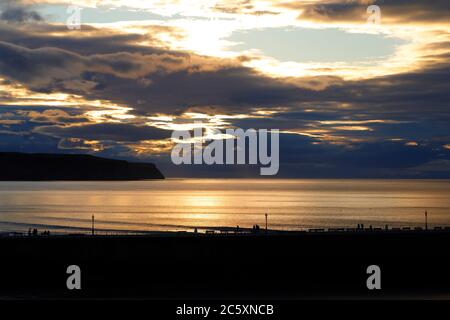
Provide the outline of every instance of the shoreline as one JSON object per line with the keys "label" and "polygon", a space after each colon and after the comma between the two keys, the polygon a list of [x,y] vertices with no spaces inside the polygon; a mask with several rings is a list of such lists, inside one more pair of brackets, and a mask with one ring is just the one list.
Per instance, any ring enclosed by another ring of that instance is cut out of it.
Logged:
{"label": "shoreline", "polygon": [[[169,236],[186,235],[202,236],[223,235],[228,236],[232,235],[237,236],[253,235],[257,236],[288,235],[319,234],[341,234],[345,235],[360,234],[405,234],[409,233],[418,234],[443,233],[450,233],[450,226],[435,226],[427,229],[420,227],[405,227],[379,228],[381,227],[359,229],[357,228],[310,228],[302,230],[291,230],[269,229],[268,230],[262,229],[256,230],[251,228],[221,227],[206,227],[190,228],[186,230],[175,231],[167,230],[126,230],[104,229],[96,229],[93,236],[91,229],[85,228],[85,232],[57,232],[46,234],[39,233],[34,235],[24,232],[8,231],[0,232],[0,238],[11,237],[29,238],[50,237],[122,237],[133,236],[137,237],[171,235]],[[50,228],[44,228],[37,232],[44,230],[43,233],[52,229]],[[200,230],[197,233],[194,229]],[[73,228],[78,230],[81,228]]]}

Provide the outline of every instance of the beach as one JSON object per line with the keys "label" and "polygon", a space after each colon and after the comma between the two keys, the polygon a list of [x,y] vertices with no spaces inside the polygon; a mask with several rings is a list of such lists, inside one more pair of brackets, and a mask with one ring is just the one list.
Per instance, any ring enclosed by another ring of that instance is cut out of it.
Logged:
{"label": "beach", "polygon": [[[0,238],[3,262],[0,266],[0,280],[2,284],[0,295],[1,299],[101,299],[105,298],[140,299],[294,299],[329,298],[401,299],[450,298],[449,255],[450,231],[434,230],[426,232],[354,232],[346,233],[326,232],[267,234],[217,234],[213,235],[184,233],[158,234],[142,236],[90,236],[6,237]],[[367,267],[374,264],[381,268],[382,290],[371,291],[366,287]],[[67,290],[66,281],[68,275],[66,271],[69,265],[78,265],[81,270],[81,290]]]}

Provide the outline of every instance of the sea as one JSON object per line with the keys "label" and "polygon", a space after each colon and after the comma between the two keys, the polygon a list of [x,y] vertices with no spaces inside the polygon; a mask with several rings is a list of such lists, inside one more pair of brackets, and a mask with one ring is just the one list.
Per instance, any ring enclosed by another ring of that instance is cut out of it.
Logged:
{"label": "sea", "polygon": [[450,226],[450,180],[372,180],[262,179],[167,179],[161,180],[114,182],[0,182],[0,233],[18,232],[26,234],[28,230],[49,231],[54,234],[89,233],[94,229],[96,233],[111,234],[174,231],[194,231],[203,232],[226,227],[235,228],[251,228],[255,225],[265,228],[267,214],[268,229],[287,230],[304,230],[318,228],[354,228],[360,223],[367,227],[424,227],[426,211],[429,227]]}

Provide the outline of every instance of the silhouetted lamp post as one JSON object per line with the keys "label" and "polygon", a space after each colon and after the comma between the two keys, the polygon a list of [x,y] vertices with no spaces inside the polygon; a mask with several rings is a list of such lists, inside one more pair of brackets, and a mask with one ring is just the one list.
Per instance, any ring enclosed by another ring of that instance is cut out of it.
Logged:
{"label": "silhouetted lamp post", "polygon": [[95,218],[93,214],[92,217],[92,236],[94,236],[95,230],[94,220]]}
{"label": "silhouetted lamp post", "polygon": [[266,213],[265,216],[265,221],[266,225],[265,228],[267,234],[268,231],[268,213]]}

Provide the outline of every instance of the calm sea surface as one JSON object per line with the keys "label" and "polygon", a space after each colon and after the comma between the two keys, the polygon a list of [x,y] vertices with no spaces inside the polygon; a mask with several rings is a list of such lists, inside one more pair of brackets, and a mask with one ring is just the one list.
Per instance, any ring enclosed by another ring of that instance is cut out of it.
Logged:
{"label": "calm sea surface", "polygon": [[228,226],[252,227],[255,223],[264,226],[264,213],[269,212],[269,228],[292,230],[309,228],[354,227],[359,223],[376,227],[393,226],[423,226],[425,209],[429,212],[428,219],[431,226],[450,226],[450,180],[261,180],[239,179],[171,179],[163,181],[116,182],[0,182],[0,231],[26,231],[31,226],[41,230],[48,229],[54,232],[77,232],[89,230],[93,213],[97,229],[124,231],[145,230],[190,230],[194,228]]}

